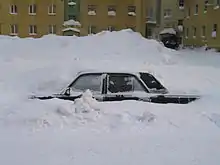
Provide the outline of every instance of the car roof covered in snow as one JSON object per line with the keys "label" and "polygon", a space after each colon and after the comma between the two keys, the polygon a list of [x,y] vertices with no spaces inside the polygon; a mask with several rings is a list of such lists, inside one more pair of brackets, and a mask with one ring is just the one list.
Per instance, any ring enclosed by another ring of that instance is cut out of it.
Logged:
{"label": "car roof covered in snow", "polygon": [[83,70],[77,73],[78,76],[83,74],[102,73],[119,73],[132,74],[136,75],[140,73],[141,72],[149,73],[148,72],[148,71],[137,70],[121,69],[115,69],[101,70],[93,69],[89,69],[87,70]]}

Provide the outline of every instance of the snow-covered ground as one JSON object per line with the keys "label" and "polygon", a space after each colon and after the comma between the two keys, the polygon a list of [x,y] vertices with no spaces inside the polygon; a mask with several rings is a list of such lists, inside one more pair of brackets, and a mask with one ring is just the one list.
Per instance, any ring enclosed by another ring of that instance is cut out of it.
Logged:
{"label": "snow-covered ground", "polygon": [[[103,165],[134,165],[141,164],[162,165],[166,164],[173,165],[220,165],[220,101],[220,55],[214,52],[189,50],[174,51],[165,48],[154,40],[147,40],[129,30],[124,30],[119,32],[103,32],[93,36],[79,37],[46,36],[40,39],[33,39],[29,38],[23,39],[0,36],[0,90],[1,94],[0,101],[0,164],[5,165]],[[127,101],[110,103],[99,103],[91,99],[88,93],[74,103],[56,99],[47,101],[29,100],[29,96],[35,94],[49,94],[58,92],[70,82],[78,71],[89,69],[105,69],[142,70],[151,72],[170,90],[202,95],[202,99],[187,105],[163,105],[146,103],[134,101]]]}

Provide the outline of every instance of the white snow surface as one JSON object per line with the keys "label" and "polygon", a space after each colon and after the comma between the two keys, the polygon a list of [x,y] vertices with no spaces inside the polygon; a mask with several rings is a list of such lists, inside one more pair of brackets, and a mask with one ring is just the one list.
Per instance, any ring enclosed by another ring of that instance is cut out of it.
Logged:
{"label": "white snow surface", "polygon": [[[5,165],[101,165],[134,165],[141,164],[162,165],[166,164],[173,165],[220,165],[220,108],[220,55],[212,51],[196,50],[186,50],[175,51],[164,48],[158,41],[145,39],[130,30],[123,30],[118,32],[103,32],[95,35],[84,37],[69,37],[49,35],[39,39],[28,38],[22,39],[15,37],[0,36],[0,89],[1,93],[0,102],[0,164]],[[147,103],[135,101],[109,102],[101,103],[93,99],[91,91],[86,91],[82,97],[73,102],[55,99],[44,101],[27,99],[31,95],[50,95],[58,92],[71,82],[78,71],[91,69],[106,70],[149,71],[172,92],[184,92],[201,95],[202,99],[187,105],[178,105],[170,104],[164,105]]]}

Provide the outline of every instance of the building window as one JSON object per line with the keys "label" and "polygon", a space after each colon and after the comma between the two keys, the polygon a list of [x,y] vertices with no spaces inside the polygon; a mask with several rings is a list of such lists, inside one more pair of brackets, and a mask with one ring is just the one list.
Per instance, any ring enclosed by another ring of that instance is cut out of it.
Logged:
{"label": "building window", "polygon": [[184,9],[184,0],[179,0],[179,7],[180,9]]}
{"label": "building window", "polygon": [[189,28],[185,28],[185,37],[188,38],[189,36]]}
{"label": "building window", "polygon": [[17,6],[15,5],[11,5],[10,8],[10,14],[17,14],[18,10],[17,12]]}
{"label": "building window", "polygon": [[220,0],[215,0],[215,4],[216,6],[220,6]]}
{"label": "building window", "polygon": [[183,20],[181,19],[182,20],[178,20],[178,25],[183,25]]}
{"label": "building window", "polygon": [[48,9],[48,14],[51,15],[55,15],[56,13],[56,5],[53,4],[49,6]]}
{"label": "building window", "polygon": [[204,5],[204,13],[206,13],[208,8],[208,0],[205,0]]}
{"label": "building window", "polygon": [[108,8],[108,15],[111,16],[116,16],[116,6],[114,5],[109,5]]}
{"label": "building window", "polygon": [[147,18],[152,19],[154,15],[153,7],[149,8],[148,11]]}
{"label": "building window", "polygon": [[91,24],[88,28],[88,34],[95,34],[96,32],[96,27],[92,25]]}
{"label": "building window", "polygon": [[188,17],[190,17],[191,13],[191,9],[189,8],[188,7],[187,16]]}
{"label": "building window", "polygon": [[49,32],[48,30],[49,34],[56,34],[56,25],[49,25]]}
{"label": "building window", "polygon": [[165,9],[164,12],[164,18],[170,18],[172,15],[172,10],[170,9]]}
{"label": "building window", "polygon": [[94,5],[88,5],[88,15],[92,16],[96,15],[96,6]]}
{"label": "building window", "polygon": [[17,24],[13,24],[12,26],[11,24],[10,34],[13,35],[17,35],[18,33],[18,25]]}
{"label": "building window", "polygon": [[217,37],[217,28],[218,28],[217,24],[214,24],[213,27],[212,33],[212,37],[215,38]]}
{"label": "building window", "polygon": [[128,6],[128,16],[136,16],[136,6]]}
{"label": "building window", "polygon": [[195,7],[195,11],[194,15],[198,15],[198,13],[199,7],[197,3]]}
{"label": "building window", "polygon": [[196,27],[193,27],[193,38],[196,38],[197,32],[197,31]]}
{"label": "building window", "polygon": [[108,26],[107,30],[110,31],[115,31],[115,27],[113,26]]}
{"label": "building window", "polygon": [[36,15],[36,5],[34,4],[30,5],[29,6],[29,14],[32,15]]}
{"label": "building window", "polygon": [[37,26],[35,25],[29,25],[29,34],[32,35],[36,35],[37,33]]}
{"label": "building window", "polygon": [[202,26],[202,37],[205,37],[206,35],[206,26]]}

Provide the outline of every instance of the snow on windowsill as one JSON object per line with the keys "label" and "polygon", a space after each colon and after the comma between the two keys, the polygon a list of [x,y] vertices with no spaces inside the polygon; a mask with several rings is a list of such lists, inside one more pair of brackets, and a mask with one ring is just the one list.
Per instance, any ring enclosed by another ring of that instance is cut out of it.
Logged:
{"label": "snow on windowsill", "polygon": [[128,15],[131,16],[136,16],[136,13],[134,12],[128,12]]}
{"label": "snow on windowsill", "polygon": [[193,39],[196,39],[196,36],[193,36]]}
{"label": "snow on windowsill", "polygon": [[166,16],[164,16],[165,19],[170,18],[172,17],[169,15]]}
{"label": "snow on windowsill", "polygon": [[74,2],[69,2],[68,4],[69,6],[73,6],[77,4]]}
{"label": "snow on windowsill", "polygon": [[207,37],[203,36],[201,36],[202,39],[203,37],[203,39]]}
{"label": "snow on windowsill", "polygon": [[187,35],[185,38],[186,39],[188,39]]}
{"label": "snow on windowsill", "polygon": [[195,12],[194,16],[198,16],[197,12],[196,14]]}
{"label": "snow on windowsill", "polygon": [[37,14],[35,13],[29,13],[29,15],[34,16]]}
{"label": "snow on windowsill", "polygon": [[178,30],[181,32],[183,32],[183,25],[178,25]]}
{"label": "snow on windowsill", "polygon": [[149,20],[147,21],[146,22],[146,23],[151,24],[156,24],[158,22]]}
{"label": "snow on windowsill", "polygon": [[48,15],[49,15],[53,16],[57,14],[55,13],[48,13]]}
{"label": "snow on windowsill", "polygon": [[214,10],[220,9],[219,8],[220,6],[218,5],[217,4],[214,8]]}
{"label": "snow on windowsill", "polygon": [[116,16],[116,12],[114,11],[108,11],[108,16]]}
{"label": "snow on windowsill", "polygon": [[29,33],[30,36],[36,36],[38,34],[36,33]]}
{"label": "snow on windowsill", "polygon": [[12,15],[17,15],[19,13],[9,13]]}
{"label": "snow on windowsill", "polygon": [[180,11],[181,10],[184,10],[184,6],[179,6]]}
{"label": "snow on windowsill", "polygon": [[94,11],[88,11],[88,15],[93,16],[97,15],[96,14],[96,12]]}

